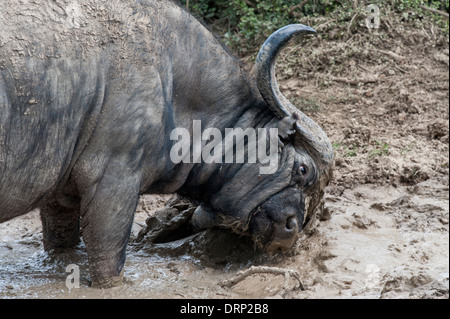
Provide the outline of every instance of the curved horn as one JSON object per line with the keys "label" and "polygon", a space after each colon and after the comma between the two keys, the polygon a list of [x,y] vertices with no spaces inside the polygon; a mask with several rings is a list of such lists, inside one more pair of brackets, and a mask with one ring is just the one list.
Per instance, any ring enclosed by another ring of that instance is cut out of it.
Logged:
{"label": "curved horn", "polygon": [[324,189],[331,179],[334,156],[331,144],[327,136],[320,126],[289,102],[289,101],[280,91],[275,75],[275,68],[277,56],[288,43],[290,39],[296,35],[316,34],[315,30],[309,27],[299,24],[293,25],[289,25],[277,31],[269,37],[263,45],[257,57],[253,73],[256,77],[258,88],[263,98],[274,113],[280,120],[288,116],[297,119],[294,127],[296,131],[293,144],[296,150],[301,153],[308,153],[318,169],[319,176],[317,181],[309,189],[311,196],[306,214],[306,224],[320,204]]}
{"label": "curved horn", "polygon": [[[330,172],[334,157],[331,144],[327,136],[320,126],[289,102],[289,101],[280,91],[275,75],[275,69],[277,56],[288,43],[290,39],[296,35],[316,34],[316,31],[310,27],[299,24],[293,24],[285,27],[277,31],[269,37],[263,45],[257,57],[254,69],[253,71],[256,77],[258,89],[266,102],[271,109],[280,120],[288,116],[293,117],[298,119],[295,125],[296,132],[294,145],[296,149],[305,150],[319,166],[321,184],[328,182]],[[322,181],[325,176],[326,181]]]}

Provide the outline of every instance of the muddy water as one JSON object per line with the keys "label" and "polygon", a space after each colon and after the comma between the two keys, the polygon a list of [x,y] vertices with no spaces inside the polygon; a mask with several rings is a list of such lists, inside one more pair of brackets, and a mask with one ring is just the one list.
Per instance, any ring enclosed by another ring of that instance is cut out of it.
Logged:
{"label": "muddy water", "polygon": [[[431,181],[418,185],[413,189],[405,187],[396,188],[368,185],[345,191],[337,197],[335,188],[328,189],[325,199],[325,208],[303,234],[293,250],[287,254],[269,258],[262,254],[239,254],[233,246],[229,252],[226,247],[241,240],[219,234],[212,235],[216,241],[206,240],[203,233],[192,239],[148,247],[132,243],[129,248],[125,270],[125,281],[122,287],[105,290],[89,288],[89,268],[84,246],[80,245],[79,249],[55,257],[44,252],[41,243],[42,235],[38,211],[0,225],[0,298],[256,298],[437,298],[448,297],[449,270],[448,186],[435,184]],[[248,268],[252,265],[262,265],[296,270],[301,275],[306,291],[283,291],[283,277],[271,274],[254,274],[232,287],[224,288],[219,285],[221,281],[228,279],[239,270]],[[80,272],[80,288],[69,289],[66,285],[66,267],[72,264],[78,265]],[[135,236],[148,215],[138,210],[133,231]],[[211,250],[224,242],[223,248]],[[152,197],[143,202],[151,202]]]}
{"label": "muddy water", "polygon": [[[217,287],[217,282],[226,277],[226,271],[220,271],[205,267],[200,261],[187,255],[181,255],[176,257],[160,256],[156,254],[137,250],[131,245],[128,252],[125,281],[122,287],[105,290],[89,288],[89,269],[85,247],[81,243],[77,250],[67,252],[61,255],[53,256],[44,252],[42,246],[38,212],[33,212],[24,217],[19,218],[2,225],[0,233],[0,298],[178,298],[189,297],[193,294],[197,297],[225,297],[231,294]],[[73,264],[78,266],[80,271],[80,288],[69,289],[66,284],[67,277],[72,273],[66,271],[66,267]]]}
{"label": "muddy water", "polygon": [[[327,195],[325,206],[334,213],[329,219],[318,223],[315,235],[310,237],[303,245],[303,249],[308,248],[312,250],[313,261],[309,263],[310,289],[306,294],[310,297],[341,298],[435,298],[448,296],[449,278],[448,187],[429,181],[412,188],[404,187],[379,187],[372,185],[361,186],[346,191],[338,197]],[[294,262],[306,261],[299,256]]]}
{"label": "muddy water", "polygon": [[[251,262],[259,262],[256,258],[235,254],[232,263],[227,262],[227,255],[233,255],[230,250],[224,249],[222,253],[203,246],[204,236],[212,237],[205,232],[175,242],[148,246],[131,242],[128,247],[127,260],[125,266],[126,272],[123,286],[105,290],[89,288],[89,268],[85,247],[83,242],[75,249],[57,255],[44,252],[42,244],[42,232],[38,211],[34,211],[26,215],[0,225],[0,298],[164,298],[231,298],[239,296],[220,287],[218,283],[227,278],[238,269],[246,266]],[[138,211],[133,229],[132,242],[148,216],[142,211]],[[239,236],[218,230],[217,235],[227,241],[241,242]],[[79,271],[79,288],[75,287],[72,278],[74,264]],[[163,202],[157,198],[153,211]],[[197,242],[200,246],[192,249]]]}

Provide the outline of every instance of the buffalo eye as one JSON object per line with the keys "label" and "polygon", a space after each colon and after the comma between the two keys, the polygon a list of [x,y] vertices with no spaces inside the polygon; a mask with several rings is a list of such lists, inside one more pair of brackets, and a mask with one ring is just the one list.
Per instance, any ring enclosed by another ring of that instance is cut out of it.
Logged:
{"label": "buffalo eye", "polygon": [[313,177],[313,176],[310,175],[314,173],[314,168],[307,165],[302,161],[297,161],[294,168],[291,182],[301,188],[306,187],[311,181]]}
{"label": "buffalo eye", "polygon": [[307,174],[307,170],[305,166],[303,165],[301,165],[298,170],[299,175],[301,176],[305,176]]}

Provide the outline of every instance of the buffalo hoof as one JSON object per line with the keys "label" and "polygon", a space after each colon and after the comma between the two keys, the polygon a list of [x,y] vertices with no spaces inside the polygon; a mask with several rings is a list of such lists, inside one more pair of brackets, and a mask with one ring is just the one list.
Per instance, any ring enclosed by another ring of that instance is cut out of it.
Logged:
{"label": "buffalo hoof", "polygon": [[93,288],[102,289],[107,289],[121,286],[123,283],[124,271],[122,270],[119,276],[110,277],[98,278],[94,278],[91,283],[91,287]]}

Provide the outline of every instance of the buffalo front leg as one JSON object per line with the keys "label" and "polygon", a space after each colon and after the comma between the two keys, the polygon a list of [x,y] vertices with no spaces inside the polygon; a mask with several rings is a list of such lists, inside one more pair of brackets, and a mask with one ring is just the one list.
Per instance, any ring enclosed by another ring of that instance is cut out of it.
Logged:
{"label": "buffalo front leg", "polygon": [[80,241],[80,218],[79,209],[75,209],[63,207],[55,201],[44,205],[40,210],[40,214],[43,228],[43,244],[46,251],[70,248],[74,248]]}
{"label": "buffalo front leg", "polygon": [[136,180],[131,177],[121,178],[105,175],[101,179],[101,181],[89,189],[82,200],[81,208],[82,214],[81,224],[82,228],[82,234],[87,250],[92,283],[92,287],[106,288],[117,286],[122,283],[123,275],[123,268],[126,256],[126,247],[130,236],[135,210],[138,203],[139,195],[139,188],[136,184]]}

